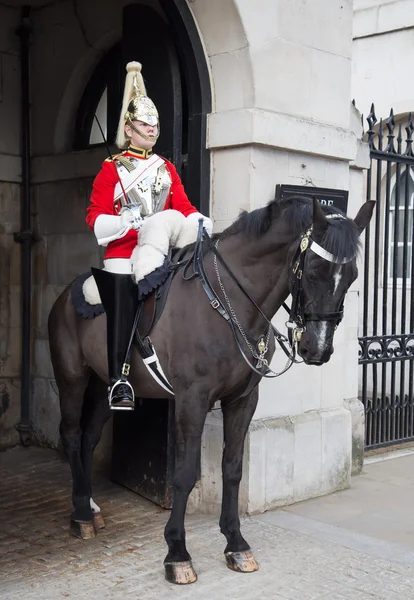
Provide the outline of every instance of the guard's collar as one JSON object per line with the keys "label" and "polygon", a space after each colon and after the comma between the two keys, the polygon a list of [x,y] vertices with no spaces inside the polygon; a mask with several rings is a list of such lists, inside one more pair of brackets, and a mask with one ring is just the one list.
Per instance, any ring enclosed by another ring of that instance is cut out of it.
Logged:
{"label": "guard's collar", "polygon": [[130,145],[127,150],[128,154],[131,154],[136,157],[143,158],[148,158],[153,154],[152,149],[144,149],[136,147],[132,145]]}

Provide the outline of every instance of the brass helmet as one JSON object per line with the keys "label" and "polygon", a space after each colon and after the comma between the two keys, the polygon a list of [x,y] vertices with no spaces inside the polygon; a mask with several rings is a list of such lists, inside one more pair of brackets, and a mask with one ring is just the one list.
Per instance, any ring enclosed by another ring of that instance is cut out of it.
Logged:
{"label": "brass helmet", "polygon": [[[121,149],[126,147],[129,143],[129,139],[125,133],[125,125],[128,125],[141,136],[147,139],[145,135],[135,127],[133,121],[138,120],[153,126],[159,125],[159,117],[157,109],[151,99],[147,96],[145,87],[141,72],[142,66],[140,62],[131,62],[126,65],[127,72],[124,90],[123,102],[118,127],[116,141],[117,146]],[[159,135],[159,128],[158,129],[157,139]]]}

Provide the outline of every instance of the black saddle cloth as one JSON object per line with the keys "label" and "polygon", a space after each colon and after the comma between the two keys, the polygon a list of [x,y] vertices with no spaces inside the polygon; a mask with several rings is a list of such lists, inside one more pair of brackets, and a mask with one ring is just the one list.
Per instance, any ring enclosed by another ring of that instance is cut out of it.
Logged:
{"label": "black saddle cloth", "polygon": [[77,277],[72,284],[71,290],[72,302],[78,315],[85,319],[92,319],[105,312],[102,302],[94,305],[88,303],[84,297],[83,288],[84,282],[93,275],[90,271]]}
{"label": "black saddle cloth", "polygon": [[[71,291],[73,304],[79,316],[85,319],[91,319],[105,312],[102,303],[94,305],[88,303],[85,298],[82,287],[85,281],[93,274],[89,271],[76,278],[72,285]],[[165,283],[172,272],[173,266],[170,257],[167,257],[162,266],[156,269],[142,280],[137,288],[139,301],[143,301],[149,297],[152,293],[161,287]]]}

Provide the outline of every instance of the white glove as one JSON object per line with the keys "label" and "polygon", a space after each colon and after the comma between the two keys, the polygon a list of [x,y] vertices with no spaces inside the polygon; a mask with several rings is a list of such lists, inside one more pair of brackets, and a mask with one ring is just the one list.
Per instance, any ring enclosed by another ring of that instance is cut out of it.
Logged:
{"label": "white glove", "polygon": [[131,229],[139,230],[143,222],[138,210],[135,215],[135,211],[125,207],[120,215],[110,215],[102,214],[97,217],[94,226],[94,231],[99,245],[106,246],[112,241],[123,238]]}
{"label": "white glove", "polygon": [[203,226],[207,233],[210,235],[213,233],[213,223],[211,219],[209,217],[203,216]]}
{"label": "white glove", "polygon": [[203,218],[203,226],[206,231],[209,235],[211,235],[213,231],[213,223],[211,219],[197,212],[198,213],[193,213],[189,215],[188,214],[187,220],[191,221],[196,223],[198,228],[198,221]]}
{"label": "white glove", "polygon": [[123,207],[120,214],[120,228],[129,227],[129,229],[139,230],[142,225],[143,220],[140,214],[140,209],[137,207],[133,209],[127,207]]}

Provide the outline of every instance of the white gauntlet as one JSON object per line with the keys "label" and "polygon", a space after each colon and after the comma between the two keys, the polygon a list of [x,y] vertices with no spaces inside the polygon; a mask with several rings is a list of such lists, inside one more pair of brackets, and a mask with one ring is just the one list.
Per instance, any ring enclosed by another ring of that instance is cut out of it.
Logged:
{"label": "white gauntlet", "polygon": [[94,232],[99,245],[106,246],[110,242],[123,237],[132,229],[138,230],[142,224],[142,220],[138,211],[136,212],[124,207],[119,216],[102,214],[97,217],[94,226]]}
{"label": "white gauntlet", "polygon": [[208,217],[205,216],[200,213],[196,212],[191,214],[187,217],[187,221],[193,223],[198,227],[198,225],[199,219],[203,219],[203,226],[208,234],[209,235],[211,235],[213,231],[213,224],[212,220]]}

